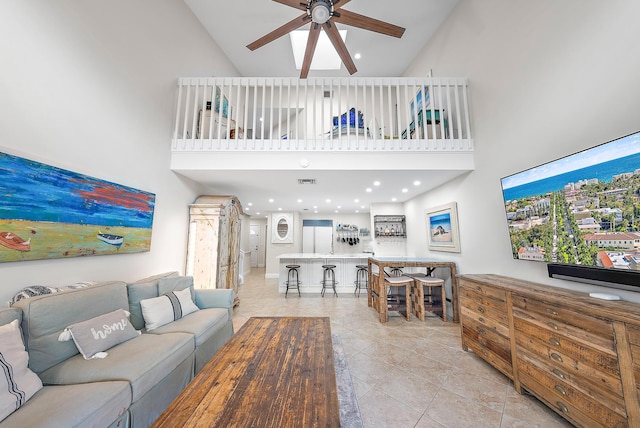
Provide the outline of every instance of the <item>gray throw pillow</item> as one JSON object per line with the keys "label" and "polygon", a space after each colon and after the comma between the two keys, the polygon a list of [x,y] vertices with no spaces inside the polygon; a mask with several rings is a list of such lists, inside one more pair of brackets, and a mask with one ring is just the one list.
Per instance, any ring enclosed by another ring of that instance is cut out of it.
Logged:
{"label": "gray throw pillow", "polygon": [[105,351],[119,344],[138,336],[140,332],[135,330],[131,324],[128,317],[128,313],[122,309],[121,309],[78,323],[68,326],[59,337],[59,341],[73,340],[76,346],[85,359],[98,358],[103,358],[107,356]]}

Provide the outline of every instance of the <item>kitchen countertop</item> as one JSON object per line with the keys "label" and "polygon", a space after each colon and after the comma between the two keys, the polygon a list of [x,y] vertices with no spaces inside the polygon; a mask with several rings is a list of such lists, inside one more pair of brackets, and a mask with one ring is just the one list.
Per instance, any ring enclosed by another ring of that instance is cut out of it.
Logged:
{"label": "kitchen countertop", "polygon": [[331,254],[305,253],[290,253],[286,254],[283,254],[277,257],[279,259],[367,259],[373,255],[370,253],[359,253]]}

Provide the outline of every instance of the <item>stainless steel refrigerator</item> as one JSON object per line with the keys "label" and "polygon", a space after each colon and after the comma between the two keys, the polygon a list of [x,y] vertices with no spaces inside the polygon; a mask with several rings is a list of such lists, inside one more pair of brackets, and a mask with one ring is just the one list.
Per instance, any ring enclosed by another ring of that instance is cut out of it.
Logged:
{"label": "stainless steel refrigerator", "polygon": [[332,253],[333,247],[333,220],[316,220],[308,219],[303,221],[302,241],[303,253],[309,253],[328,254]]}

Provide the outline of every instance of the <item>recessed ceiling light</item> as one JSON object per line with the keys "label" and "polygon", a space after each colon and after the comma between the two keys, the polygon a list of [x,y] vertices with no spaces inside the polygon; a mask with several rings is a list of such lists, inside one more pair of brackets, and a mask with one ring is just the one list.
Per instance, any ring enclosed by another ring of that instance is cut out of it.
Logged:
{"label": "recessed ceiling light", "polygon": [[313,212],[316,214],[319,212],[316,210]]}
{"label": "recessed ceiling light", "polygon": [[300,203],[302,202],[302,199],[298,199],[297,202]]}
{"label": "recessed ceiling light", "polygon": [[359,207],[362,209],[363,209],[366,207],[363,205]]}
{"label": "recessed ceiling light", "polygon": [[354,203],[359,203],[359,199],[354,199]]}
{"label": "recessed ceiling light", "polygon": [[333,211],[336,213],[339,213],[339,211],[337,210]]}
{"label": "recessed ceiling light", "polygon": [[408,189],[407,188],[403,188],[402,191],[403,193],[407,193],[408,191]]}
{"label": "recessed ceiling light", "polygon": [[272,199],[271,197],[268,201],[269,203],[273,203],[274,201],[273,197]]}
{"label": "recessed ceiling light", "polygon": [[375,186],[379,186],[381,184],[380,181],[374,181],[373,184]]}
{"label": "recessed ceiling light", "polygon": [[417,180],[413,182],[414,186],[418,186],[422,183],[421,182]]}
{"label": "recessed ceiling light", "polygon": [[251,206],[254,204],[251,202],[250,202],[246,205]]}
{"label": "recessed ceiling light", "polygon": [[318,208],[317,205],[314,205],[313,208],[316,209]]}
{"label": "recessed ceiling light", "polygon": [[359,210],[355,210],[355,213],[359,213]]}
{"label": "recessed ceiling light", "polygon": [[390,200],[393,202],[396,202],[397,200],[398,199],[394,197]]}
{"label": "recessed ceiling light", "polygon": [[359,59],[361,58],[361,54],[359,53],[355,53],[354,57],[355,59]]}
{"label": "recessed ceiling light", "polygon": [[332,201],[330,199],[326,199],[326,203],[330,203]]}
{"label": "recessed ceiling light", "polygon": [[365,192],[372,192],[372,190],[373,189],[369,188],[364,189],[367,191]]}
{"label": "recessed ceiling light", "polygon": [[339,206],[337,206],[338,209],[342,209],[341,208],[340,204]]}
{"label": "recessed ceiling light", "polygon": [[279,206],[278,211],[282,211],[282,208],[280,207]]}

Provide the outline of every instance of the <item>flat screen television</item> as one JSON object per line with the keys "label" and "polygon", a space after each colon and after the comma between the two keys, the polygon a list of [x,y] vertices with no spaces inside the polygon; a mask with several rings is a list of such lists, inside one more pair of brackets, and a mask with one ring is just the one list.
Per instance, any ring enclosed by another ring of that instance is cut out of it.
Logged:
{"label": "flat screen television", "polygon": [[503,198],[513,257],[519,260],[547,262],[549,276],[640,292],[640,132],[631,134],[562,158],[501,178]]}

